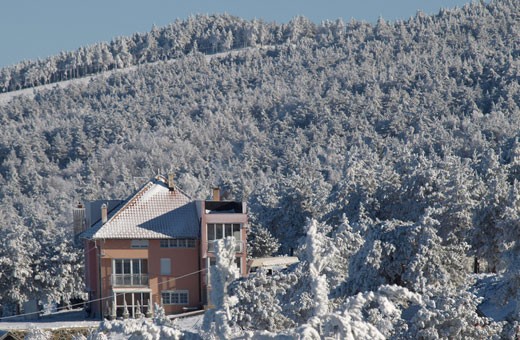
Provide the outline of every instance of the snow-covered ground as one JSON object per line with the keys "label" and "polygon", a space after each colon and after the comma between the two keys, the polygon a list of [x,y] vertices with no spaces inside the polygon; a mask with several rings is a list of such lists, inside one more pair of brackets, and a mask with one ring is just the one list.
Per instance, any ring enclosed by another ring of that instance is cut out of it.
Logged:
{"label": "snow-covered ground", "polygon": [[483,315],[496,321],[504,321],[508,320],[518,308],[518,301],[503,293],[508,291],[504,278],[500,275],[494,274],[478,274],[474,276],[477,281],[474,287],[474,291],[477,296],[483,298],[483,302],[478,306],[479,310]]}
{"label": "snow-covered ground", "polygon": [[26,330],[35,328],[48,329],[71,328],[97,328],[100,322],[99,320],[89,319],[85,319],[85,315],[83,310],[74,310],[70,311],[66,311],[54,313],[51,315],[43,316],[38,319],[33,320],[7,321],[0,321],[0,330]]}
{"label": "snow-covered ground", "polygon": [[[44,316],[37,320],[23,321],[6,321],[0,322],[0,330],[20,330],[41,329],[50,330],[54,329],[73,328],[90,328],[97,329],[100,324],[100,320],[86,319],[84,317],[84,312],[81,310],[75,310],[73,311],[69,311],[59,312],[48,316]],[[203,314],[202,314],[185,317],[177,317],[174,319],[175,324],[180,330],[195,333],[197,333],[201,326],[203,318]]]}
{"label": "snow-covered ground", "polygon": [[27,330],[35,328],[46,329],[74,328],[97,328],[99,325],[99,321],[62,321],[44,322],[37,320],[33,321],[15,322],[0,322],[0,330]]}
{"label": "snow-covered ground", "polygon": [[182,318],[179,318],[175,319],[175,325],[177,325],[178,326],[180,330],[185,331],[196,333],[200,328],[202,324],[203,316],[205,315],[201,314],[199,315]]}

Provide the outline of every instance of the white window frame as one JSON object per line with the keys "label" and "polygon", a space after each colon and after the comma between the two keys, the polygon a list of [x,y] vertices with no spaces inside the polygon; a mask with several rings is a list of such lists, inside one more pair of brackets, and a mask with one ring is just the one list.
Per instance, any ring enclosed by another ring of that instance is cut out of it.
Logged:
{"label": "white window frame", "polygon": [[172,274],[171,258],[161,258],[160,261],[160,275],[172,275],[171,272]]}
{"label": "white window frame", "polygon": [[149,247],[149,240],[145,239],[135,239],[131,240],[131,248],[134,249],[145,249]]}
{"label": "white window frame", "polygon": [[[223,239],[230,236],[234,237],[236,242],[236,252],[242,252],[242,224],[238,223],[208,223],[206,226],[207,233],[208,251],[213,253],[215,250],[215,244],[219,239]],[[235,227],[238,227],[238,230],[235,230]],[[238,235],[238,239],[236,236],[234,235]],[[212,232],[209,230],[212,229]]]}
{"label": "white window frame", "polygon": [[123,295],[123,302],[126,298],[126,294],[130,294],[130,299],[126,301],[126,306],[131,316],[131,317],[135,317],[137,307],[136,296],[138,294],[142,295],[140,297],[141,302],[139,305],[141,314],[144,314],[144,310],[148,308],[149,301],[152,295],[151,291],[118,291],[113,293],[113,302],[114,300],[116,310],[124,308],[124,304],[118,303],[118,296]]}
{"label": "white window frame", "polygon": [[[187,290],[172,290],[170,291],[162,291],[161,294],[161,301],[163,305],[188,305],[189,303],[189,291]],[[181,300],[181,295],[185,295],[186,299],[184,300],[187,302],[180,302]],[[174,296],[177,295],[177,303],[174,303]],[[164,294],[167,294],[168,298],[166,300]]]}
{"label": "white window frame", "polygon": [[[112,259],[112,285],[124,286],[128,285],[133,286],[135,285],[140,286],[146,286],[149,284],[148,279],[148,259],[145,258],[133,259],[115,258],[117,259]],[[119,263],[121,271],[120,274],[117,270],[117,263]],[[128,271],[125,270],[125,264],[129,265]]]}
{"label": "white window frame", "polygon": [[164,239],[160,240],[160,247],[163,248],[195,248],[196,244],[196,240],[194,239],[186,238],[183,238],[179,239]]}
{"label": "white window frame", "polygon": [[[148,274],[148,259],[144,258],[134,258],[130,259],[120,258],[114,258],[116,259],[112,259],[112,262],[113,274],[126,274],[132,275],[139,274]],[[116,262],[120,262],[121,264],[122,271],[121,273],[117,273],[116,270]],[[130,271],[128,274],[124,270],[124,266],[125,262],[128,262]],[[134,262],[137,266],[135,267],[138,267],[138,271],[134,273]]]}

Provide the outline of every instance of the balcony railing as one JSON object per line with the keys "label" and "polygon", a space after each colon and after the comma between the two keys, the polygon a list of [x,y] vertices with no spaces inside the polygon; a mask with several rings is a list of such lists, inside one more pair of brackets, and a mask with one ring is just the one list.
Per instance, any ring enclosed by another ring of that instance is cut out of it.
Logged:
{"label": "balcony railing", "polygon": [[[207,248],[208,252],[215,252],[216,243],[220,240],[210,240],[208,241],[207,242]],[[237,241],[235,246],[235,250],[238,254],[239,253],[243,251],[243,243],[246,243],[243,241]]]}
{"label": "balcony railing", "polygon": [[111,276],[111,280],[112,286],[148,286],[149,282],[149,279],[148,274],[114,274]]}

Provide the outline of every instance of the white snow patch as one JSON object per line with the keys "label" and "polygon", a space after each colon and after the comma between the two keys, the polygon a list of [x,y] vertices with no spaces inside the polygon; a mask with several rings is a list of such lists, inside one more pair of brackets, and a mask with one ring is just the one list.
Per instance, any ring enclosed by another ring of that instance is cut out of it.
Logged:
{"label": "white snow patch", "polygon": [[75,328],[96,328],[100,325],[100,321],[59,321],[49,322],[34,320],[35,321],[19,322],[0,322],[0,329],[5,330],[27,330],[35,328],[48,330],[52,329]]}
{"label": "white snow patch", "polygon": [[175,325],[179,327],[180,330],[185,331],[196,333],[199,331],[202,323],[203,318],[204,314],[200,314],[195,316],[179,318],[175,319]]}
{"label": "white snow patch", "polygon": [[[86,76],[82,78],[77,78],[29,88],[20,90],[3,93],[0,93],[0,106],[8,103],[15,97],[25,96],[28,98],[34,98],[36,93],[40,91],[49,90],[55,88],[68,88],[71,84],[85,86],[92,80],[102,77],[108,77],[115,73],[128,73],[144,66],[142,65],[135,65],[124,68],[112,70]],[[249,47],[205,56],[205,60],[209,61],[214,58],[222,58],[230,55],[233,56],[238,55],[244,52],[252,50],[261,50],[272,49],[276,46],[270,46],[254,47]],[[155,65],[159,63],[165,63],[170,64],[178,61],[178,59],[171,59],[173,60],[161,61],[145,64],[145,66]]]}

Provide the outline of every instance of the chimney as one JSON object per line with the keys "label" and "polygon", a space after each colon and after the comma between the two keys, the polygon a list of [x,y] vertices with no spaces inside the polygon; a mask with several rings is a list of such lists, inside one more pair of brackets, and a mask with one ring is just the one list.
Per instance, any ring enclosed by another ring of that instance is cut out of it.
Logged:
{"label": "chimney", "polygon": [[219,187],[215,187],[212,189],[213,195],[213,201],[220,201],[220,189]]}
{"label": "chimney", "polygon": [[175,190],[174,181],[174,175],[173,173],[169,173],[168,176],[168,187],[170,191],[174,191]]}
{"label": "chimney", "polygon": [[74,234],[76,235],[84,231],[85,229],[86,224],[85,217],[85,208],[81,202],[78,202],[76,206],[73,209],[73,222]]}
{"label": "chimney", "polygon": [[102,224],[105,224],[107,221],[108,210],[107,205],[106,203],[103,203],[101,207],[101,216]]}

